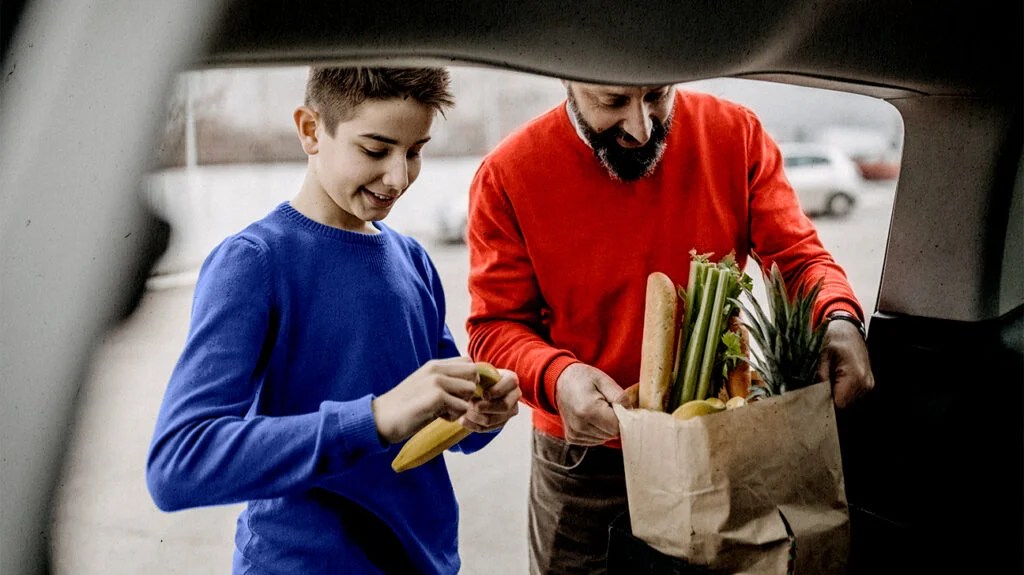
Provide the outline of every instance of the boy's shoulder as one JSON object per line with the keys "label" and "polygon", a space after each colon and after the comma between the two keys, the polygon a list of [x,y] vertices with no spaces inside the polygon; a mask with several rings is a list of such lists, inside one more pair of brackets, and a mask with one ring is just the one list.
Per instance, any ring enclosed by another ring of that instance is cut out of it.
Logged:
{"label": "boy's shoulder", "polygon": [[429,259],[429,255],[426,249],[421,242],[414,237],[399,231],[389,226],[381,221],[377,221],[376,226],[381,232],[388,239],[401,249],[418,258]]}
{"label": "boy's shoulder", "polygon": [[245,227],[233,235],[229,239],[247,240],[258,244],[265,249],[307,241],[316,236],[328,227],[310,220],[294,209],[288,201],[280,203],[260,219],[251,222]]}
{"label": "boy's shoulder", "polygon": [[283,214],[283,208],[287,205],[282,203],[260,219],[251,222],[240,230],[223,238],[207,257],[207,264],[216,259],[233,258],[237,259],[247,254],[265,261],[275,249],[293,241],[290,237],[295,235],[295,230],[290,228]]}

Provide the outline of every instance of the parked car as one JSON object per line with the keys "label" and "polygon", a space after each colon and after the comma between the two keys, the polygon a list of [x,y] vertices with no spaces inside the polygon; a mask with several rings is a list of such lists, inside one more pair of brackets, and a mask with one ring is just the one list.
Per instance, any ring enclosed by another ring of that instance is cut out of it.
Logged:
{"label": "parked car", "polygon": [[862,181],[856,165],[844,152],[837,147],[813,143],[781,143],[780,147],[783,157],[786,176],[795,190],[804,211],[810,215],[826,215],[840,217],[847,215],[856,205],[860,196]]}
{"label": "parked car", "polygon": [[[137,196],[171,75],[187,67],[321,62],[462,62],[607,83],[659,84],[720,76],[741,76],[859,93],[887,100],[901,112],[904,126],[903,157],[877,300],[866,335],[877,389],[858,406],[837,414],[852,532],[851,574],[1024,572],[1024,265],[1024,184],[1022,8],[1021,2],[802,2],[797,0],[631,3],[609,0],[574,3],[527,0],[503,4],[469,1],[392,3],[386,15],[380,3],[240,0],[144,2],[4,2],[0,137],[0,407],[0,573],[46,573],[50,506],[89,358],[107,326],[131,313],[149,269],[166,242],[158,222],[140,207]],[[159,545],[125,537],[136,553],[158,553]]]}
{"label": "parked car", "polygon": [[437,213],[437,238],[441,243],[452,244],[465,243],[468,215],[468,193],[460,195],[458,199],[441,206]]}
{"label": "parked car", "polygon": [[468,194],[470,185],[482,158],[474,156],[453,158],[438,158],[432,160],[417,183],[417,194],[431,194],[441,198],[435,213],[435,238],[440,242],[446,244],[460,244],[466,241],[467,216],[469,199]]}
{"label": "parked car", "polygon": [[869,181],[894,181],[898,179],[900,170],[900,164],[898,160],[890,158],[885,155],[870,157],[857,157],[853,159],[863,179]]}

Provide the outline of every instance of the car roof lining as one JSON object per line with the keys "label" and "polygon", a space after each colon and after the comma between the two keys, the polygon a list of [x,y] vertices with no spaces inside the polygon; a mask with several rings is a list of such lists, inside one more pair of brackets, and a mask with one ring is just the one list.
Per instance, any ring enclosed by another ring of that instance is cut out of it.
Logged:
{"label": "car roof lining", "polygon": [[669,0],[632,3],[604,0],[580,3],[557,3],[527,0],[483,10],[468,0],[433,3],[399,1],[390,3],[386,17],[375,3],[285,2],[281,0],[234,0],[225,7],[218,30],[210,35],[205,51],[194,63],[196,67],[327,62],[407,63],[416,62],[482,65],[561,78],[610,83],[664,84],[727,76],[761,78],[891,98],[907,94],[1009,96],[1021,95],[1022,44],[1019,25],[1023,13],[1021,3],[1003,3],[981,9],[972,4],[953,1],[869,3],[852,0],[812,3],[795,0],[723,0],[710,12],[705,3],[682,3]]}

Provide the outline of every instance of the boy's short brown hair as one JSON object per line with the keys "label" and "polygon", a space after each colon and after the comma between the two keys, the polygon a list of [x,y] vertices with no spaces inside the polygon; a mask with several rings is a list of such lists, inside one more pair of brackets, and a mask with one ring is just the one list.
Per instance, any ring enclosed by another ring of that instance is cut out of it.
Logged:
{"label": "boy's short brown hair", "polygon": [[411,98],[443,114],[445,110],[454,105],[454,98],[450,91],[450,77],[448,71],[443,68],[332,67],[313,66],[310,70],[306,88],[305,105],[313,109],[320,115],[329,135],[333,135],[338,123],[349,117],[353,109],[367,99]]}

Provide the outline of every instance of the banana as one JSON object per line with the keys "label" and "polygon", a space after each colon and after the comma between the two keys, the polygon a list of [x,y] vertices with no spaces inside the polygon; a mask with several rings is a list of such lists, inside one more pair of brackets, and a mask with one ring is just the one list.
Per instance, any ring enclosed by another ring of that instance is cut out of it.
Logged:
{"label": "banana", "polygon": [[710,397],[703,400],[709,404],[718,411],[726,409],[727,405],[723,400],[717,397]]}
{"label": "banana", "polygon": [[672,417],[682,420],[687,420],[695,417],[723,411],[726,409],[725,404],[716,398],[701,400],[691,400],[681,405],[672,413]]}
{"label": "banana", "polygon": [[730,398],[725,404],[726,409],[732,409],[746,405],[746,401],[744,397],[740,396],[736,396]]}
{"label": "banana", "polygon": [[[392,463],[393,471],[400,472],[417,467],[432,459],[468,436],[471,432],[455,421],[449,421],[442,418],[437,418],[412,436],[403,446]],[[482,398],[483,390],[497,383],[500,379],[500,373],[490,364],[486,362],[476,362],[476,368],[479,380],[474,396]]]}

